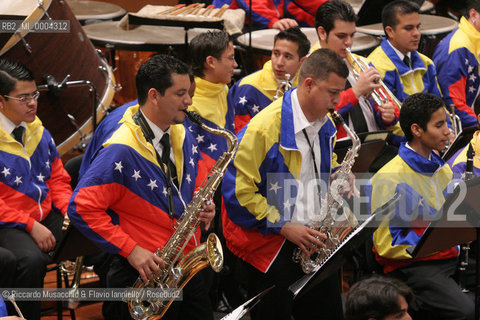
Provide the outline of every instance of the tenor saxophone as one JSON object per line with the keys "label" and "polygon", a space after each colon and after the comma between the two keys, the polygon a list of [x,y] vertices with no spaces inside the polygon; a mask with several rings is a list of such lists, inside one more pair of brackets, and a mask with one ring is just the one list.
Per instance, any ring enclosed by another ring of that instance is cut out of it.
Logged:
{"label": "tenor saxophone", "polygon": [[[185,111],[190,120],[201,126],[204,130],[223,137],[227,140],[228,148],[217,161],[209,173],[207,178],[186,208],[181,218],[176,222],[174,232],[163,248],[156,249],[155,254],[163,260],[165,265],[158,273],[153,276],[153,280],[146,285],[139,276],[132,289],[143,289],[147,288],[154,289],[183,288],[194,275],[204,268],[210,265],[215,272],[219,272],[223,266],[223,253],[221,244],[217,236],[213,233],[209,235],[206,243],[201,244],[184,256],[183,252],[184,248],[194,234],[200,222],[199,215],[203,210],[203,205],[212,198],[223,177],[229,163],[235,155],[238,145],[237,137],[228,130],[212,128],[205,125],[199,115],[193,112]],[[128,301],[130,315],[135,319],[160,319],[171,305],[175,297],[168,300],[144,300],[140,298],[133,298]]]}
{"label": "tenor saxophone", "polygon": [[321,200],[320,214],[315,216],[307,226],[323,233],[328,237],[324,240],[320,239],[325,245],[325,247],[316,247],[316,251],[310,255],[306,255],[299,247],[295,249],[293,255],[293,261],[301,264],[302,270],[307,274],[324,261],[356,226],[358,223],[349,210],[344,210],[339,214],[339,210],[342,209],[342,200],[340,196],[348,182],[351,171],[361,146],[361,142],[355,132],[346,125],[341,115],[334,111],[331,113],[334,120],[342,125],[345,130],[352,141],[352,146],[347,152],[342,162],[340,167],[337,171],[335,179],[331,184],[328,191]]}

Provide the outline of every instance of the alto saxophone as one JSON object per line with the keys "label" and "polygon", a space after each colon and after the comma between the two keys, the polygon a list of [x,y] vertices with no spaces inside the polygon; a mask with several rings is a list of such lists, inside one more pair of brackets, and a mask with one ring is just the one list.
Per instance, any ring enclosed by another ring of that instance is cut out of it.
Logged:
{"label": "alto saxophone", "polygon": [[316,266],[321,265],[322,261],[328,257],[343,240],[358,224],[351,211],[345,210],[339,214],[343,201],[340,195],[348,182],[351,171],[361,146],[361,142],[356,133],[347,126],[340,114],[335,111],[331,113],[335,122],[341,123],[343,127],[352,141],[352,146],[347,152],[336,175],[335,179],[331,184],[328,191],[321,200],[320,214],[315,216],[307,226],[323,233],[328,237],[324,240],[320,239],[325,245],[325,247],[316,247],[316,251],[310,255],[306,255],[299,247],[295,249],[293,255],[293,261],[301,264],[302,270],[307,274],[311,272]]}
{"label": "alto saxophone", "polygon": [[[221,244],[217,236],[213,233],[208,236],[207,242],[199,245],[187,254],[183,256],[183,250],[199,225],[199,213],[203,211],[203,204],[211,199],[221,181],[229,163],[235,155],[238,144],[236,136],[226,129],[210,128],[203,123],[202,118],[195,112],[185,111],[190,120],[201,126],[204,130],[226,138],[228,145],[227,149],[217,161],[210,172],[207,178],[186,208],[182,216],[175,224],[175,231],[163,248],[160,248],[154,253],[164,261],[165,266],[158,273],[153,276],[154,280],[145,285],[140,276],[133,285],[134,289],[154,288],[163,289],[173,288],[182,289],[192,277],[209,264],[215,272],[219,272],[223,266],[223,253]],[[145,300],[133,298],[128,301],[130,315],[135,319],[159,319],[163,316],[174,300],[174,297],[169,300]]]}

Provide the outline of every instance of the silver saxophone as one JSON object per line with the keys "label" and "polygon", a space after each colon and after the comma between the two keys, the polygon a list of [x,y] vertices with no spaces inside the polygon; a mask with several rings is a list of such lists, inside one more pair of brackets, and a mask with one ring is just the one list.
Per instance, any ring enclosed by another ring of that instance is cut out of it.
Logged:
{"label": "silver saxophone", "polygon": [[[180,289],[197,273],[204,268],[210,265],[215,272],[219,272],[223,266],[223,250],[219,239],[214,233],[210,234],[206,242],[198,246],[185,255],[183,253],[184,248],[194,234],[200,222],[199,215],[203,210],[203,205],[212,198],[223,177],[228,165],[235,155],[238,145],[238,141],[235,135],[226,129],[218,129],[209,127],[204,124],[201,117],[197,113],[185,111],[190,120],[201,126],[204,130],[223,137],[227,140],[228,148],[217,161],[209,173],[207,178],[186,208],[182,216],[176,223],[174,227],[174,232],[163,248],[160,248],[154,253],[164,261],[165,266],[158,273],[153,276],[154,280],[145,285],[140,276],[133,285],[134,289],[152,288],[165,289],[171,288]],[[128,299],[128,308],[133,319],[160,319],[170,306],[175,298],[173,297],[169,300],[146,300],[141,298]]]}
{"label": "silver saxophone", "polygon": [[330,113],[335,122],[340,123],[343,127],[352,141],[352,147],[347,151],[339,169],[326,194],[321,200],[320,214],[316,215],[307,226],[326,235],[327,239],[320,239],[325,245],[325,247],[316,247],[316,251],[307,256],[299,247],[295,249],[293,255],[293,261],[301,264],[302,270],[307,274],[311,272],[316,266],[321,265],[322,261],[328,257],[343,240],[358,224],[350,210],[344,210],[339,215],[340,209],[347,209],[342,207],[343,200],[339,194],[342,194],[348,184],[350,174],[361,146],[361,142],[356,133],[347,126],[340,114],[334,111]]}
{"label": "silver saxophone", "polygon": [[287,73],[285,75],[285,79],[281,81],[279,85],[273,98],[273,101],[277,100],[279,97],[283,96],[283,95],[286,91],[290,90],[292,86],[292,82],[290,81],[291,75]]}

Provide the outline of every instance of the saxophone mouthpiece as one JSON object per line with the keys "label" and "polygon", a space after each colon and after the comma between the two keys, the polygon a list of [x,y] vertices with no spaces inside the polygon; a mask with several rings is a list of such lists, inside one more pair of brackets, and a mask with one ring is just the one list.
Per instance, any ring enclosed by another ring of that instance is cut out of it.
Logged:
{"label": "saxophone mouthpiece", "polygon": [[199,125],[202,125],[203,123],[202,117],[196,112],[194,111],[183,110],[183,111],[191,121]]}

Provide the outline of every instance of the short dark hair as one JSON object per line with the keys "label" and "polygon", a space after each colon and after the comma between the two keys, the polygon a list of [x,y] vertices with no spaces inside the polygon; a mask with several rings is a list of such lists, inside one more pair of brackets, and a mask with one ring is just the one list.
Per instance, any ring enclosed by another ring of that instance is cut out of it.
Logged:
{"label": "short dark hair", "polygon": [[[0,61],[0,95],[7,95],[11,93],[15,88],[17,81],[34,81],[34,76],[31,70],[28,69],[25,65],[20,62],[2,59]],[[5,98],[7,101],[8,99],[6,96]]]}
{"label": "short dark hair", "polygon": [[469,13],[470,9],[474,9],[478,12],[480,12],[480,0],[467,0],[466,3],[466,9],[464,15],[465,18],[467,19],[471,18],[470,17]]}
{"label": "short dark hair", "polygon": [[427,125],[430,120],[433,113],[444,106],[442,99],[433,94],[427,93],[416,93],[406,98],[403,102],[400,111],[400,125],[408,142],[413,139],[413,135],[411,131],[411,126],[415,123],[419,125],[423,130],[427,130]]}
{"label": "short dark hair", "polygon": [[319,26],[323,27],[328,35],[330,31],[334,28],[334,24],[335,20],[339,20],[347,22],[356,22],[356,16],[354,10],[350,4],[340,0],[332,0],[324,3],[319,7],[316,13],[315,20],[315,27],[317,30]]}
{"label": "short dark hair", "polygon": [[313,52],[302,64],[300,70],[299,83],[308,77],[312,77],[316,80],[324,80],[328,79],[330,73],[334,73],[345,79],[348,77],[349,73],[348,67],[346,66],[345,62],[338,54],[333,51],[329,49],[322,48]]}
{"label": "short dark hair", "polygon": [[199,34],[192,39],[189,45],[191,60],[191,64],[193,71],[194,75],[200,77],[204,76],[204,64],[208,56],[212,56],[216,58],[216,59],[220,59],[223,53],[229,45],[232,40],[231,36],[227,32],[223,31],[210,31],[203,33]]}
{"label": "short dark hair", "polygon": [[288,29],[283,30],[276,34],[274,38],[274,44],[279,40],[287,40],[295,43],[299,46],[297,52],[300,58],[301,58],[307,55],[310,49],[310,42],[305,34],[301,30],[299,27],[292,27]]}
{"label": "short dark hair", "polygon": [[388,35],[385,29],[389,26],[394,29],[400,22],[398,18],[397,14],[403,15],[413,13],[419,13],[420,8],[416,3],[411,1],[405,0],[396,0],[389,3],[383,8],[382,13],[382,21],[383,27],[385,34],[388,39]]}
{"label": "short dark hair", "polygon": [[346,299],[345,320],[367,320],[370,318],[381,320],[390,315],[400,312],[401,308],[398,299],[402,295],[409,304],[413,299],[413,291],[405,284],[397,279],[380,276],[373,276],[373,277],[359,281],[351,287]]}
{"label": "short dark hair", "polygon": [[142,64],[136,76],[136,83],[138,100],[140,105],[145,104],[148,95],[148,91],[152,88],[155,88],[161,95],[165,94],[166,89],[173,85],[172,74],[190,75],[190,70],[188,65],[174,57],[166,55],[155,55]]}

